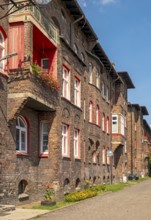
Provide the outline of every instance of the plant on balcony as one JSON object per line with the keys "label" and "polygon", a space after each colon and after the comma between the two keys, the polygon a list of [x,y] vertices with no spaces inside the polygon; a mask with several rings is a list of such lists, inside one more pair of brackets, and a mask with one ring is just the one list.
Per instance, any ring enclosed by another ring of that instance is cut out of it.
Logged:
{"label": "plant on balcony", "polygon": [[60,87],[60,86],[59,82],[55,79],[54,78],[52,75],[53,74],[48,74],[45,70],[36,63],[33,63],[32,66],[32,72],[34,76],[35,76],[43,82],[50,88],[53,90],[54,90],[58,91]]}

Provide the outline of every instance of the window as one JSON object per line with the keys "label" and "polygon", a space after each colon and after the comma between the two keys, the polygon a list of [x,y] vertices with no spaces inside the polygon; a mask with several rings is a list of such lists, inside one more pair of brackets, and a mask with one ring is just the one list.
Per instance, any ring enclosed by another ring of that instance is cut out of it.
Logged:
{"label": "window", "polygon": [[63,92],[62,90],[63,95],[62,93],[63,97],[64,97],[68,99],[70,99],[70,88],[69,79],[70,81],[69,76],[69,70],[67,68],[63,67]]}
{"label": "window", "polygon": [[106,88],[106,100],[108,103],[109,99],[109,90],[107,86]]}
{"label": "window", "polygon": [[101,88],[102,97],[105,97],[105,88],[104,81],[103,83],[102,81]]}
{"label": "window", "polygon": [[105,133],[105,126],[106,128],[105,119],[105,114],[103,112],[102,119],[102,129]]}
{"label": "window", "polygon": [[106,131],[108,135],[109,133],[109,117],[107,117],[106,122]]}
{"label": "window", "polygon": [[93,64],[89,63],[89,82],[92,83],[93,81],[93,76],[92,73],[93,75],[92,65]]}
{"label": "window", "polygon": [[23,118],[24,117],[19,116],[16,121],[16,151],[20,152],[27,153],[27,124]]}
{"label": "window", "polygon": [[[107,163],[109,166],[110,162],[110,158],[111,157],[107,156]],[[107,148],[107,151],[109,151],[109,148]]]}
{"label": "window", "polygon": [[92,155],[92,159],[93,163],[97,163],[96,151],[94,151]]}
{"label": "window", "polygon": [[78,48],[76,44],[74,44],[73,47],[74,52],[77,54],[78,54]]}
{"label": "window", "polygon": [[103,147],[102,154],[102,164],[106,164],[106,151],[105,147]]}
{"label": "window", "polygon": [[86,103],[85,102],[86,102],[84,98],[84,120],[86,119]]}
{"label": "window", "polygon": [[100,86],[100,79],[98,70],[96,70],[96,87],[99,88]]}
{"label": "window", "polygon": [[41,61],[41,66],[48,74],[49,70],[49,59],[47,58],[42,58]]}
{"label": "window", "polygon": [[124,128],[125,125],[124,118],[121,114],[121,126],[120,124],[121,130],[121,134],[124,135],[125,135],[125,131],[124,133],[125,127]]}
{"label": "window", "polygon": [[118,116],[116,115],[112,115],[112,133],[118,133]]}
{"label": "window", "polygon": [[96,111],[96,124],[99,125],[100,125],[100,109],[98,105],[97,104]]}
{"label": "window", "polygon": [[[0,60],[4,55],[4,38],[2,32],[0,32]],[[3,70],[4,68],[4,60],[0,61],[0,70]]]}
{"label": "window", "polygon": [[81,54],[81,59],[84,63],[85,59],[84,54],[82,52]]}
{"label": "window", "polygon": [[80,95],[81,97],[80,92],[80,80],[78,80],[75,76],[74,83],[74,104],[78,106],[79,107],[81,107],[81,98]]}
{"label": "window", "polygon": [[48,143],[49,129],[49,123],[44,121],[43,120],[40,124],[40,154],[48,154]]}
{"label": "window", "polygon": [[79,158],[80,157],[79,146],[79,130],[78,129],[74,129],[74,157]]}
{"label": "window", "polygon": [[62,126],[62,155],[65,156],[69,156],[69,142],[68,144],[69,140],[68,142],[69,137],[68,133],[70,132],[68,132],[69,128],[68,125],[64,124]]}
{"label": "window", "polygon": [[91,122],[93,122],[93,105],[92,101],[90,101],[89,106],[89,122],[93,123]]}

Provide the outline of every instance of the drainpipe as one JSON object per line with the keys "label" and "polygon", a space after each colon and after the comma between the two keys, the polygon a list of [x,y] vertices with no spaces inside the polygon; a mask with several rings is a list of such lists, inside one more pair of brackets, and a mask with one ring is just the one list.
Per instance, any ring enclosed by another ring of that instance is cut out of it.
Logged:
{"label": "drainpipe", "polygon": [[82,15],[82,16],[70,24],[70,45],[72,49],[73,39],[73,33],[72,35],[73,31],[73,26],[77,23],[83,19],[85,19],[86,20],[84,15]]}

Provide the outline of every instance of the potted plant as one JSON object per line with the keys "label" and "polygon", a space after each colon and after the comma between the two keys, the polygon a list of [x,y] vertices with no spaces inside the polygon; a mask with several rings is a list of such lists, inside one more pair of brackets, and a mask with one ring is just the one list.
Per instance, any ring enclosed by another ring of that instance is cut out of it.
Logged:
{"label": "potted plant", "polygon": [[52,206],[56,204],[55,197],[55,191],[51,185],[52,184],[47,184],[46,189],[46,191],[44,195],[44,199],[45,200],[41,201],[41,205],[48,206]]}

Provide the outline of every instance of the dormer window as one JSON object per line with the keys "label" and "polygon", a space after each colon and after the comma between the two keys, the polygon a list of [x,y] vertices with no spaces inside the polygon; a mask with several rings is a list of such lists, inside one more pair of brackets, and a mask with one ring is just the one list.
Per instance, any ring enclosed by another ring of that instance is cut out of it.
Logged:
{"label": "dormer window", "polygon": [[92,72],[93,74],[92,69],[92,63],[89,63],[89,71],[88,69],[89,73],[89,82],[92,83],[93,82],[92,78],[93,80],[92,76]]}
{"label": "dormer window", "polygon": [[76,54],[78,54],[78,48],[76,44],[74,44],[73,49]]}

